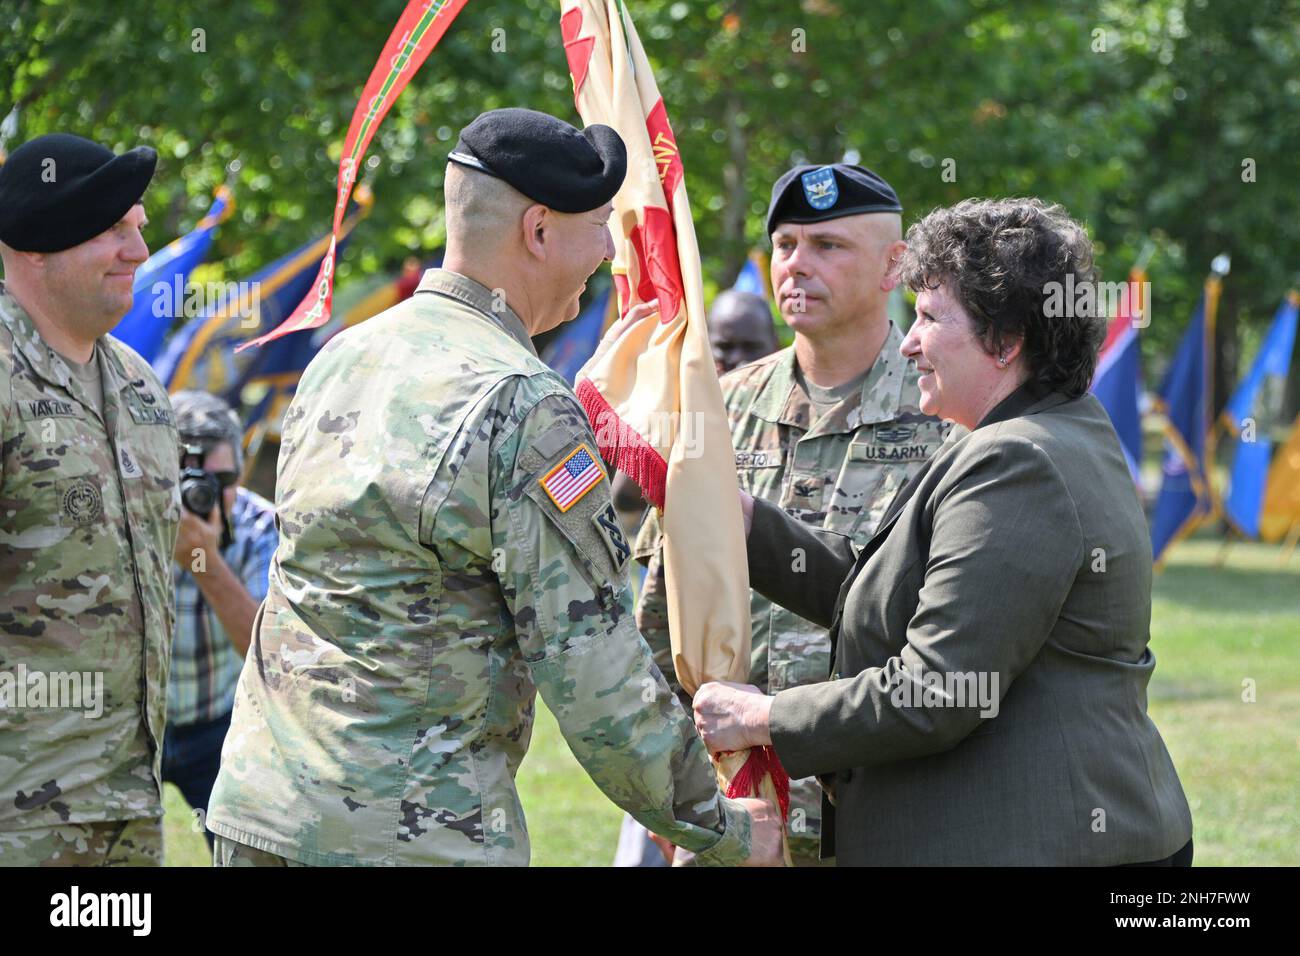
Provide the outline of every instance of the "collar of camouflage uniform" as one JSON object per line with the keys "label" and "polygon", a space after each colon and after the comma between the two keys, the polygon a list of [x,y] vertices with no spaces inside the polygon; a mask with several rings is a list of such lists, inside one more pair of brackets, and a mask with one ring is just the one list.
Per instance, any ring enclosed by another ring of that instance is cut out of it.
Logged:
{"label": "collar of camouflage uniform", "polygon": [[479,312],[509,334],[531,353],[537,355],[532,341],[522,321],[503,298],[476,281],[460,274],[446,269],[430,269],[425,273],[415,292],[430,292],[457,300]]}
{"label": "collar of camouflage uniform", "polygon": [[[35,374],[46,381],[54,383],[70,392],[75,390],[74,377],[65,359],[42,339],[26,311],[5,289],[4,283],[0,281],[0,320],[13,334],[15,345]],[[96,340],[96,352],[103,356],[111,371],[121,380],[126,380],[128,375],[115,350],[111,348],[105,335]]]}
{"label": "collar of camouflage uniform", "polygon": [[[908,363],[899,350],[904,336],[891,321],[890,328],[877,359],[868,371],[856,403],[846,400],[819,418],[809,430],[810,434],[828,434],[854,431],[859,425],[890,421],[898,415]],[[766,421],[802,428],[809,428],[808,398],[797,387],[795,379],[795,353],[792,347],[784,350],[771,366],[767,379],[761,384],[750,408],[752,414]]]}

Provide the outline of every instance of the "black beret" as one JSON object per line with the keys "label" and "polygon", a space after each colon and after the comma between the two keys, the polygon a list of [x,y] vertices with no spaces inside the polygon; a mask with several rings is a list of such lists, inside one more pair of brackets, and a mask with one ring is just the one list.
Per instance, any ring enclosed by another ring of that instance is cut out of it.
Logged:
{"label": "black beret", "polygon": [[57,252],[76,246],[111,228],[141,199],[153,175],[158,154],[150,147],[138,147],[118,156],[99,144],[78,136],[66,134],[46,134],[31,140],[14,150],[0,169],[0,241],[21,252]]}
{"label": "black beret", "polygon": [[773,187],[767,218],[767,231],[769,236],[780,222],[811,223],[859,214],[888,212],[901,213],[902,207],[894,190],[882,177],[859,165],[835,164],[828,166],[800,165],[785,173]]}
{"label": "black beret", "polygon": [[464,128],[448,160],[501,179],[532,200],[565,214],[595,210],[611,200],[620,188],[626,173],[626,148],[619,134],[610,127],[596,124],[580,130],[549,114],[521,108],[507,108],[484,112]]}

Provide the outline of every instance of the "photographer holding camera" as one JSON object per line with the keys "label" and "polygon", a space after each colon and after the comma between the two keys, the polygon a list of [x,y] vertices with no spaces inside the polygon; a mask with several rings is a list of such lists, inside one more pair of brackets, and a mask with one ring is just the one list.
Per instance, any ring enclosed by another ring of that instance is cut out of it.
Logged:
{"label": "photographer holding camera", "polygon": [[163,753],[163,779],[175,783],[193,808],[206,812],[232,710],[235,689],[246,653],[257,608],[267,592],[269,567],[278,542],[272,504],[239,484],[242,465],[242,426],[232,409],[221,399],[202,391],[181,391],[172,397],[181,447],[181,522],[174,553],[174,584],[177,606]]}

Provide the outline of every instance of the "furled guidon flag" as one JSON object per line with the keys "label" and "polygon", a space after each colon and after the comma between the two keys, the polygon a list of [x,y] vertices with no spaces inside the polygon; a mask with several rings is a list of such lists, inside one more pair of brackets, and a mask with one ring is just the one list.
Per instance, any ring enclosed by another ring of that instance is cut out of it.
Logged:
{"label": "furled guidon flag", "polygon": [[[744,534],[730,433],[708,341],[700,260],[676,142],[653,73],[626,8],[614,0],[562,0],[561,28],[578,110],[585,124],[608,124],[620,134],[628,150],[628,176],[613,202],[614,276],[622,316],[635,304],[657,299],[659,313],[624,330],[614,344],[578,372],[576,391],[592,423],[601,454],[637,482],[662,515],[670,631],[676,675],[688,693],[713,680],[748,682],[750,658],[750,602]],[[788,779],[770,747],[723,756],[718,767],[732,797],[759,793],[788,810]]]}

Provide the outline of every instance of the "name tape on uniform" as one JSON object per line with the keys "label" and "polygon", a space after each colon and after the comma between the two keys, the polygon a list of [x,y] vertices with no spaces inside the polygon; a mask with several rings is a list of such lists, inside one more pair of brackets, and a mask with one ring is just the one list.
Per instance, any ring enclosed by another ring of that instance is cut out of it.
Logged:
{"label": "name tape on uniform", "polygon": [[736,469],[749,468],[768,468],[781,466],[783,462],[783,454],[781,448],[772,450],[736,450],[735,455],[735,465]]}
{"label": "name tape on uniform", "polygon": [[75,402],[54,398],[40,398],[36,399],[24,399],[19,402],[20,416],[23,420],[31,420],[55,417],[62,417],[80,419],[85,419],[85,414],[80,404]]}

